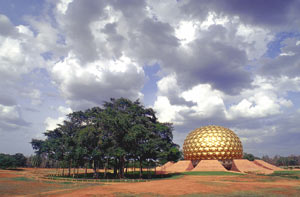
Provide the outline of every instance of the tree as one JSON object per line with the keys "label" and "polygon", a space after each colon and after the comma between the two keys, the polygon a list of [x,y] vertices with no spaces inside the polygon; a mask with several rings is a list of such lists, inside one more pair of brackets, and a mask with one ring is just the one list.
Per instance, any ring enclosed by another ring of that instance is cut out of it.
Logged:
{"label": "tree", "polygon": [[102,142],[105,144],[104,149],[115,159],[117,167],[119,171],[119,175],[122,179],[124,176],[124,168],[126,157],[132,158],[139,161],[140,165],[140,176],[142,173],[142,165],[143,161],[157,160],[157,159],[170,156],[173,154],[174,160],[179,159],[180,155],[179,152],[175,153],[178,146],[172,142],[173,137],[172,132],[173,129],[171,124],[158,122],[153,109],[144,107],[138,100],[134,102],[124,98],[118,99],[111,99],[111,101],[104,104],[104,109],[103,109],[100,123],[102,132]]}
{"label": "tree", "polygon": [[35,167],[40,167],[41,163],[42,163],[42,159],[41,159],[40,155],[36,155],[32,157],[32,161],[31,162],[34,168]]}
{"label": "tree", "polygon": [[4,154],[0,153],[0,168],[5,169],[9,168],[13,168],[17,167],[17,163],[16,159],[12,156],[8,154]]}
{"label": "tree", "polygon": [[258,159],[260,158],[256,157],[252,154],[244,153],[243,155],[243,159],[246,159],[250,161],[255,161],[253,160]]}
{"label": "tree", "polygon": [[178,145],[172,142],[173,138],[172,132],[173,128],[171,123],[161,123],[157,120],[154,110],[150,108],[146,108],[137,100],[133,102],[124,98],[119,99],[112,99],[108,102],[105,102],[102,108],[96,107],[82,111],[74,112],[67,115],[68,119],[58,126],[53,130],[45,132],[46,140],[41,140],[33,139],[31,143],[37,156],[41,156],[59,162],[63,165],[67,164],[69,168],[69,176],[71,167],[86,166],[92,164],[95,177],[97,177],[97,168],[104,166],[106,169],[110,162],[114,168],[114,174],[123,179],[125,164],[129,161],[139,161],[140,165],[140,175],[142,175],[142,166],[145,161],[152,163],[161,162],[165,160],[177,161],[181,156]]}
{"label": "tree", "polygon": [[26,157],[21,153],[15,153],[17,154],[13,155],[14,160],[15,158],[16,163],[16,167],[25,167],[26,165]]}

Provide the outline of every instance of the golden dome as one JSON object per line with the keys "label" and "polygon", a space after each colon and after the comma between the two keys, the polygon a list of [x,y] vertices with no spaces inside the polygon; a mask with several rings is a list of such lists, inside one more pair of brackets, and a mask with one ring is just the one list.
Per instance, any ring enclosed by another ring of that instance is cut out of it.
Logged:
{"label": "golden dome", "polygon": [[214,160],[212,159],[222,160],[241,159],[243,155],[243,151],[242,144],[240,140],[234,132],[226,128],[219,126],[206,126],[204,127],[198,128],[188,134],[188,135],[184,141],[183,147],[184,157],[185,160]]}

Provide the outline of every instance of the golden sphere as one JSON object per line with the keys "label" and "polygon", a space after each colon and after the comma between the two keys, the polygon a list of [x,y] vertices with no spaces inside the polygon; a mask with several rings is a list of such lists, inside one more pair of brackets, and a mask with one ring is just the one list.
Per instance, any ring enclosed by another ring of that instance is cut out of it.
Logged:
{"label": "golden sphere", "polygon": [[240,140],[234,132],[229,129],[219,126],[206,126],[204,127],[198,128],[188,134],[188,135],[184,141],[183,147],[184,157],[185,160],[224,160],[241,159],[243,156],[243,149],[242,144]]}

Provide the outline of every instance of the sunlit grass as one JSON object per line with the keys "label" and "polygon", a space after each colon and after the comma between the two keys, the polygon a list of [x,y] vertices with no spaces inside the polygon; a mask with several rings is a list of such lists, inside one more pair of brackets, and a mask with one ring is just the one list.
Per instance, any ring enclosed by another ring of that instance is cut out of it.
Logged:
{"label": "sunlit grass", "polygon": [[188,175],[192,175],[207,176],[240,176],[243,174],[230,172],[222,171],[191,171],[189,172],[184,172],[181,174]]}

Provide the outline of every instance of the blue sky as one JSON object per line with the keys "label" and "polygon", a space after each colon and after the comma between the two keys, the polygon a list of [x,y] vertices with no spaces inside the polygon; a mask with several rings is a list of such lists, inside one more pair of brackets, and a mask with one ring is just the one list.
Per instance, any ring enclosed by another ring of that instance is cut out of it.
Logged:
{"label": "blue sky", "polygon": [[181,147],[186,136],[193,129],[210,124],[225,126],[235,131],[242,141],[245,151],[259,156],[300,154],[300,122],[300,50],[299,17],[300,2],[296,0],[239,1],[233,0],[226,1],[202,0],[177,1],[173,0],[164,1],[146,0],[119,1],[39,0],[0,0],[0,79],[0,152],[13,154],[19,152],[29,155],[34,153],[29,143],[32,138],[43,138],[43,132],[50,130],[63,121],[68,113],[100,105],[111,97],[126,97],[133,100],[140,99],[145,106],[154,108],[160,121],[174,123],[174,139]]}

